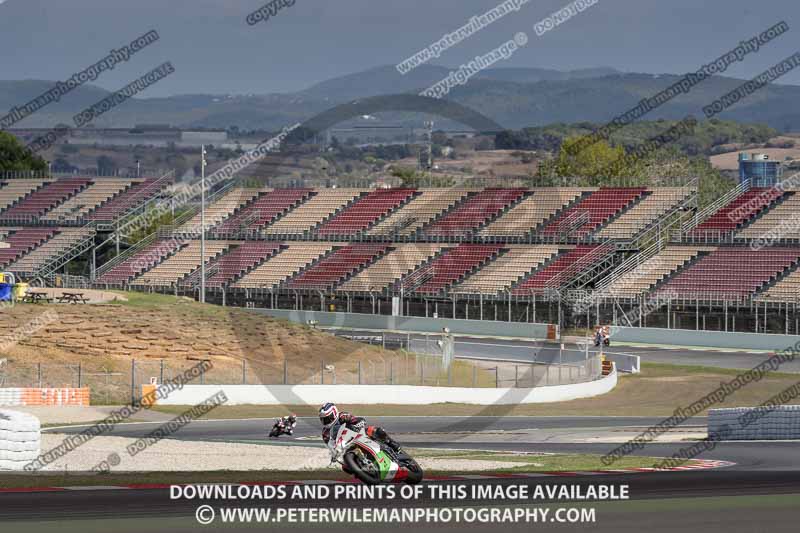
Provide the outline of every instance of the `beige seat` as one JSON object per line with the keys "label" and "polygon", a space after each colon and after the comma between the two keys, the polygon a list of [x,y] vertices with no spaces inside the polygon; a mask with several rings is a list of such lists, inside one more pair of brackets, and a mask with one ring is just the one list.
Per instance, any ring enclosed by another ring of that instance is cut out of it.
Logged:
{"label": "beige seat", "polygon": [[412,272],[429,259],[443,249],[443,245],[425,243],[402,244],[367,268],[340,286],[339,289],[347,291],[380,291],[392,285],[402,277]]}
{"label": "beige seat", "polygon": [[[228,218],[240,208],[246,205],[260,194],[265,192],[269,192],[272,189],[240,188],[234,188],[226,193],[216,201],[206,207],[205,216],[206,228],[212,228]],[[186,233],[195,233],[199,234],[201,229],[201,214],[198,213],[180,228],[179,232]]]}
{"label": "beige seat", "polygon": [[665,187],[652,189],[650,194],[599,232],[597,236],[613,239],[630,239],[661,217],[676,207],[688,197],[691,191],[687,188],[671,188]]}
{"label": "beige seat", "polygon": [[317,189],[315,195],[266,228],[266,233],[273,235],[301,235],[328,219],[350,203],[362,193],[362,189],[343,188],[329,189]]}
{"label": "beige seat", "polygon": [[497,294],[508,289],[522,278],[539,267],[550,258],[559,253],[559,248],[551,246],[510,246],[508,251],[482,268],[452,289],[452,293],[475,294]]}
{"label": "beige seat", "polygon": [[268,289],[276,287],[289,278],[294,276],[309,265],[330,252],[334,247],[334,243],[304,242],[290,244],[286,249],[278,253],[240,279],[240,280],[231,286],[237,288],[261,288]]}
{"label": "beige seat", "polygon": [[679,269],[702,252],[710,252],[716,248],[710,247],[699,247],[670,245],[609,285],[606,291],[609,296],[620,297],[635,297],[642,293],[647,291],[657,283]]}
{"label": "beige seat", "polygon": [[6,209],[19,200],[46,184],[53,180],[29,179],[15,179],[3,182],[3,186],[0,189],[0,211]]}
{"label": "beige seat", "polygon": [[65,201],[42,217],[43,220],[52,221],[74,221],[81,218],[109,200],[128,189],[133,182],[129,179],[107,178],[97,178],[94,182],[81,192]]}
{"label": "beige seat", "polygon": [[533,190],[534,194],[526,198],[478,233],[484,236],[523,236],[543,223],[580,196],[584,192],[595,190],[590,188],[539,188]]}
{"label": "beige seat", "polygon": [[420,189],[420,195],[376,225],[366,234],[371,235],[392,235],[396,233],[402,236],[410,235],[464,199],[473,189],[441,188],[433,188],[431,189]]}
{"label": "beige seat", "polygon": [[50,261],[65,253],[73,246],[79,243],[91,235],[92,231],[79,228],[61,228],[59,232],[40,246],[23,256],[15,262],[7,267],[6,270],[16,273],[31,274],[35,273],[42,267]]}
{"label": "beige seat", "polygon": [[793,222],[800,213],[800,192],[787,197],[782,203],[781,203],[768,211],[750,225],[739,232],[735,237],[757,239],[762,237],[769,238],[800,239],[800,224]]}
{"label": "beige seat", "polygon": [[[180,250],[134,280],[131,285],[150,286],[170,286],[176,283],[201,266],[200,254],[201,246],[200,241],[194,240]],[[204,260],[206,263],[225,252],[232,243],[226,241],[206,240]]]}

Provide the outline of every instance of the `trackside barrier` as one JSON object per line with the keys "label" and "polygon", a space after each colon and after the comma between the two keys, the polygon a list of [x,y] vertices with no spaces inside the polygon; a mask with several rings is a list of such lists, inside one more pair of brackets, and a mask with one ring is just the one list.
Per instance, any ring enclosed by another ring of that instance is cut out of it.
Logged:
{"label": "trackside barrier", "polygon": [[334,313],[314,311],[304,311],[269,309],[249,309],[262,314],[303,324],[314,321],[321,327],[333,327],[427,333],[441,333],[443,328],[449,328],[451,334],[544,339],[556,340],[558,329],[549,324],[491,321],[485,320],[444,319],[421,317],[390,316],[354,313]]}
{"label": "trackside barrier", "polygon": [[708,430],[709,436],[716,435],[719,440],[769,440],[800,439],[800,405],[778,405],[770,407],[762,407],[754,408],[748,407],[716,409],[709,410],[708,417]]}
{"label": "trackside barrier", "polygon": [[616,342],[634,342],[639,343],[740,349],[781,350],[789,348],[800,342],[800,336],[776,334],[769,334],[696,330],[626,327],[612,326],[611,331],[612,340]]}
{"label": "trackside barrier", "polygon": [[425,405],[441,403],[456,403],[480,405],[508,405],[556,402],[598,396],[609,392],[617,385],[617,371],[613,370],[609,375],[594,381],[576,384],[547,386],[532,388],[473,388],[381,385],[349,385],[345,386],[329,385],[188,385],[182,389],[173,391],[168,397],[157,400],[157,405],[196,405],[218,392],[224,392],[228,399],[227,405],[315,405],[334,400],[339,403],[356,405],[379,404],[412,405]]}
{"label": "trackside barrier", "polygon": [[22,471],[24,466],[37,458],[40,454],[41,442],[40,422],[38,418],[28,414],[5,410],[0,410],[0,471],[7,470]]}
{"label": "trackside barrier", "polygon": [[89,387],[79,388],[0,388],[0,406],[30,406],[47,405],[56,406],[60,405],[81,406],[88,406],[90,403],[90,391]]}
{"label": "trackside barrier", "polygon": [[607,361],[613,362],[619,372],[630,373],[640,373],[640,356],[628,354],[604,352],[603,355]]}

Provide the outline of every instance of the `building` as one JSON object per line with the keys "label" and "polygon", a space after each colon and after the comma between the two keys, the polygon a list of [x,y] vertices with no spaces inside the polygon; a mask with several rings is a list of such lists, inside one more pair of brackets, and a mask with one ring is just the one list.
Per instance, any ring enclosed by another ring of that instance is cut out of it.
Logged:
{"label": "building", "polygon": [[768,155],[755,153],[751,154],[743,153],[739,153],[739,172],[740,182],[749,179],[753,187],[768,187],[774,185],[782,179],[783,170],[781,162],[770,160]]}

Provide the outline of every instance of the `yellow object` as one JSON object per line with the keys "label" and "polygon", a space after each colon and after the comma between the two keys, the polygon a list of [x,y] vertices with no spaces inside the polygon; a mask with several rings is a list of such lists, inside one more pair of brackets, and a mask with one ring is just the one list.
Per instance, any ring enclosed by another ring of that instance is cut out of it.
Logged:
{"label": "yellow object", "polygon": [[29,284],[24,282],[20,282],[15,284],[13,288],[13,299],[16,301],[21,301],[26,294],[29,288]]}

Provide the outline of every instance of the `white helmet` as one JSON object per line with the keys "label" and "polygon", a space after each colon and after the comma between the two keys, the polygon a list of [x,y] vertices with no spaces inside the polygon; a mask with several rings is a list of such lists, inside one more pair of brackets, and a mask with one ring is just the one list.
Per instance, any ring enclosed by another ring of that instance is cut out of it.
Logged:
{"label": "white helmet", "polygon": [[328,402],[321,407],[319,411],[319,417],[322,424],[325,429],[329,428],[335,423],[339,416],[339,412],[335,404]]}

